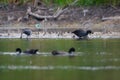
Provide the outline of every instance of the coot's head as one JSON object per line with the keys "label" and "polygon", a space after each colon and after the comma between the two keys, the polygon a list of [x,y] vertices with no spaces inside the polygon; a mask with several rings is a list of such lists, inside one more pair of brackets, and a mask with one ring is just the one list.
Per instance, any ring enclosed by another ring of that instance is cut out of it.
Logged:
{"label": "coot's head", "polygon": [[71,54],[74,52],[75,52],[75,48],[73,47],[69,49],[68,53]]}
{"label": "coot's head", "polygon": [[35,49],[34,51],[35,55],[38,51],[38,49]]}
{"label": "coot's head", "polygon": [[90,30],[86,30],[88,31],[85,33],[89,34],[93,34],[94,33]]}
{"label": "coot's head", "polygon": [[19,48],[16,48],[16,52],[19,54],[23,51]]}

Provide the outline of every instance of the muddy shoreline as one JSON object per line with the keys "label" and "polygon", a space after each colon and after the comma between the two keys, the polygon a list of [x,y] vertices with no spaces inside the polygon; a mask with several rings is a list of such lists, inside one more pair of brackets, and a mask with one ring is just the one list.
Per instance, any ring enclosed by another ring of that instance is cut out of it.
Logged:
{"label": "muddy shoreline", "polygon": [[[48,20],[44,22],[41,22],[31,17],[26,21],[24,18],[26,15],[26,11],[28,7],[28,5],[20,6],[20,7],[13,5],[8,5],[7,8],[1,7],[0,12],[0,38],[19,38],[21,31],[21,29],[28,28],[32,29],[33,33],[31,37],[32,38],[72,38],[73,34],[71,34],[72,31],[76,29],[80,29],[87,30],[89,29],[93,31],[95,33],[91,35],[88,36],[91,38],[120,38],[120,19],[111,20],[107,20],[103,21],[100,19],[103,17],[109,17],[120,16],[120,8],[119,6],[115,8],[111,6],[100,6],[82,7],[72,7],[67,11],[60,16],[57,20]],[[37,24],[40,24],[41,29],[36,29],[35,25]],[[89,10],[88,11],[85,16],[83,12],[85,10]],[[36,10],[37,12],[40,7],[37,9],[32,8],[35,13]],[[54,13],[55,12],[48,12],[47,15],[50,15]],[[45,33],[46,31],[46,35],[43,36],[42,34]],[[18,21],[21,17],[23,20]],[[39,34],[38,36],[38,31],[40,31]]]}
{"label": "muddy shoreline", "polygon": [[[42,39],[46,39],[44,38],[49,39],[74,39],[75,37],[75,39],[79,38],[70,32],[62,32],[64,33],[56,32],[50,32],[52,33],[46,32],[32,32],[32,34],[29,38],[35,39],[33,38]],[[103,39],[108,39],[119,38],[120,40],[120,32],[116,32],[106,33],[98,32],[94,32],[94,33],[87,36],[91,39],[98,39],[96,38]],[[22,33],[17,33],[11,32],[13,33],[0,33],[0,37],[1,39],[4,38],[20,38],[21,34]],[[23,39],[27,37],[27,36],[23,34]]]}
{"label": "muddy shoreline", "polygon": [[[116,25],[112,25],[107,23],[108,24],[104,24],[108,26],[101,25],[99,26],[90,27],[92,26],[88,27],[79,27],[79,24],[74,24],[70,26],[63,25],[65,26],[60,27],[60,25],[55,26],[51,26],[48,24],[47,24],[42,27],[38,29],[33,25],[29,26],[31,25],[25,25],[27,24],[23,25],[24,24],[20,25],[22,24],[17,25],[19,24],[15,25],[9,25],[9,27],[4,26],[0,27],[0,38],[20,38],[21,32],[22,29],[27,28],[31,29],[32,31],[32,36],[31,34],[30,38],[36,38],[41,39],[45,38],[52,39],[62,38],[67,39],[73,39],[74,34],[70,33],[73,31],[77,29],[81,29],[86,30],[91,29],[94,33],[90,35],[89,36],[88,34],[89,38],[94,39],[99,38],[103,39],[112,38],[120,38],[120,34],[119,29],[120,29],[118,26],[116,29]],[[23,34],[23,38],[25,38],[28,36],[24,35]],[[78,38],[77,36],[74,38]],[[95,23],[94,25],[96,25]],[[109,26],[110,25],[112,26]]]}

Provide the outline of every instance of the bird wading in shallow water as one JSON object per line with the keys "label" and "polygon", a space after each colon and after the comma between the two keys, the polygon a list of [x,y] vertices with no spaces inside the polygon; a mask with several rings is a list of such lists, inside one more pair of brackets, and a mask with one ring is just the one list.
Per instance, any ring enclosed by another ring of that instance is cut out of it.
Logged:
{"label": "bird wading in shallow water", "polygon": [[27,37],[27,41],[30,36],[31,36],[32,32],[30,29],[26,28],[22,30],[20,38],[21,38],[21,40],[24,33]]}
{"label": "bird wading in shallow water", "polygon": [[72,32],[73,33],[78,37],[80,38],[78,39],[87,39],[88,38],[88,34],[91,34],[94,33],[90,30],[85,31],[81,29],[78,29]]}
{"label": "bird wading in shallow water", "polygon": [[70,48],[68,52],[66,52],[54,50],[50,53],[53,53],[51,54],[55,56],[58,55],[70,55],[70,56],[74,54],[75,50],[75,48],[71,47],[73,48]]}
{"label": "bird wading in shallow water", "polygon": [[[37,54],[38,50],[39,49],[28,49],[30,50],[23,51],[24,52],[23,53],[27,54]],[[16,52],[19,54],[21,54],[22,53],[22,50],[20,48],[16,48]]]}

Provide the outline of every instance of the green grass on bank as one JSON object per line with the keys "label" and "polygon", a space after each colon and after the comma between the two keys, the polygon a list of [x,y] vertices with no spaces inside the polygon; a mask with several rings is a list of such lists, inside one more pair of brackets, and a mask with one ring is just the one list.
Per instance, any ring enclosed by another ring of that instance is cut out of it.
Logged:
{"label": "green grass on bank", "polygon": [[[120,5],[120,0],[78,0],[78,1],[75,6],[93,6],[106,5],[111,5],[116,6]],[[73,2],[75,0],[45,0],[43,1],[47,4],[55,4],[61,6],[69,4]]]}
{"label": "green grass on bank", "polygon": [[[105,5],[109,5],[116,6],[120,5],[120,0],[78,0],[78,1],[75,6],[94,6]],[[41,0],[42,2],[48,5],[53,5],[64,6],[73,2],[74,1],[76,0]],[[0,3],[8,4],[11,3],[15,3],[24,4],[29,2],[33,3],[35,1],[33,0],[0,0]]]}

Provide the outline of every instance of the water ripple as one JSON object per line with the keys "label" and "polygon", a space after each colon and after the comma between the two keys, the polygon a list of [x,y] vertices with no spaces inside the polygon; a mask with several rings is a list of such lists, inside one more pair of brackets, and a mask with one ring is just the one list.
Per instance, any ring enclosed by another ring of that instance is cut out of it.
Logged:
{"label": "water ripple", "polygon": [[28,69],[33,70],[52,70],[56,69],[67,70],[69,69],[74,70],[88,70],[92,71],[101,70],[120,70],[120,66],[26,66],[18,65],[20,66],[13,65],[9,65],[7,66],[1,65],[0,68],[1,69],[16,70],[30,70]]}
{"label": "water ripple", "polygon": [[[37,55],[44,56],[54,56],[49,52],[38,52]],[[17,55],[18,57],[18,54],[15,52],[0,52],[0,55]],[[84,54],[81,52],[76,52],[76,53],[72,55],[76,56],[82,56]],[[63,55],[58,55],[61,56],[69,56],[69,54],[65,54]],[[32,54],[28,54],[22,53],[20,55],[30,55]]]}

